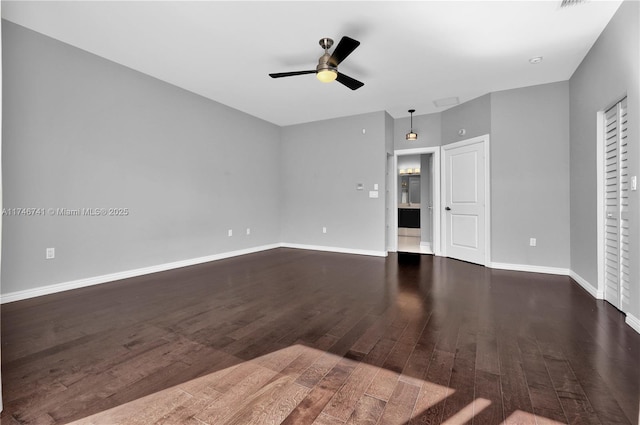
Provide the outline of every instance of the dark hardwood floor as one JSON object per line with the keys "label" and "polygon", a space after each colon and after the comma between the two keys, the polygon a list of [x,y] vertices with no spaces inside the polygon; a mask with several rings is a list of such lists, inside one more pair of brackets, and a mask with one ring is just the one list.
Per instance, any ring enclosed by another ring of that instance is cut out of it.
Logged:
{"label": "dark hardwood floor", "polygon": [[495,270],[440,257],[392,255],[384,258],[284,249],[274,250],[3,305],[1,310],[3,403],[2,424],[297,424],[539,424],[637,424],[640,396],[640,336],[624,323],[624,317],[606,302],[595,300],[568,277]]}

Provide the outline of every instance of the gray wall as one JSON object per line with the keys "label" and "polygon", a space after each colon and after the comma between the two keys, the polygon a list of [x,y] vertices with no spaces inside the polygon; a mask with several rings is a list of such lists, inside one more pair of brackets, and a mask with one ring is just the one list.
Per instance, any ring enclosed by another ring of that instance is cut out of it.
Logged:
{"label": "gray wall", "polygon": [[[630,118],[628,132],[630,154],[629,175],[640,175],[640,130],[638,121],[640,117],[639,58],[640,4],[636,1],[625,1],[621,6],[583,61],[570,79],[571,135],[570,147],[571,161],[570,177],[571,187],[571,269],[596,288],[597,284],[596,207],[596,114],[624,96],[628,95],[628,114]],[[631,192],[630,203],[631,218],[630,243],[632,266],[630,278],[632,303],[630,311],[636,318],[640,318],[640,264],[637,260],[640,256],[640,212],[638,192]]]}
{"label": "gray wall", "polygon": [[[441,125],[441,135],[442,145],[448,144],[491,133],[491,95],[487,94],[449,109],[442,112]],[[466,130],[465,135],[461,136],[457,133],[461,128]]]}
{"label": "gray wall", "polygon": [[387,155],[393,155],[394,151],[394,139],[395,123],[393,117],[385,111],[385,147]]}
{"label": "gray wall", "polygon": [[[2,292],[9,293],[57,283],[279,242],[278,168],[279,164],[280,129],[276,126],[5,21],[2,28],[4,77],[3,178],[5,207],[76,208],[129,208],[127,217],[4,217]],[[45,260],[46,247],[56,247],[56,259]],[[227,237],[227,229],[234,229],[234,237]],[[251,227],[251,236],[245,236],[245,227]]]}
{"label": "gray wall", "polygon": [[[532,265],[570,269],[569,237],[569,82],[556,83],[491,93],[491,206],[492,262]],[[529,240],[532,236],[537,239],[537,247],[529,247]]]}
{"label": "gray wall", "polygon": [[[385,252],[385,210],[386,126],[385,111],[283,127],[281,155],[282,196],[281,215],[282,239],[286,243]],[[379,184],[379,198],[368,198],[374,184]],[[364,191],[355,190],[358,183],[364,183]],[[322,227],[327,227],[327,234],[322,234]]]}
{"label": "gray wall", "polygon": [[[441,144],[444,145],[490,133],[491,197],[491,235],[492,245],[491,261],[497,263],[563,268],[570,269],[569,235],[569,100],[568,81],[488,94],[441,112]],[[532,236],[537,239],[538,247],[529,247],[529,240]],[[467,131],[463,137],[457,133],[462,127]]]}

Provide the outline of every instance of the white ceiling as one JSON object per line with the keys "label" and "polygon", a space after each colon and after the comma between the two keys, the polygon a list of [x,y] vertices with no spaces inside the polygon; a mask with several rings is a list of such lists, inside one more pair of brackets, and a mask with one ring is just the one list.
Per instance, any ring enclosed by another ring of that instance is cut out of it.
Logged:
{"label": "white ceiling", "polygon": [[[281,126],[386,109],[395,118],[408,116],[407,110],[415,107],[417,115],[441,111],[432,101],[456,96],[463,102],[490,92],[569,79],[572,74],[620,5],[621,1],[591,1],[561,9],[559,0],[539,1],[255,1],[194,1],[95,2],[91,1],[2,1],[3,18]],[[337,83],[323,84],[310,75],[271,80],[267,73],[314,69],[322,52],[317,40],[330,36],[337,43],[344,34],[356,39],[362,43],[340,66],[340,71],[365,83],[361,89],[352,91]],[[530,65],[529,58],[543,55],[542,64]]]}

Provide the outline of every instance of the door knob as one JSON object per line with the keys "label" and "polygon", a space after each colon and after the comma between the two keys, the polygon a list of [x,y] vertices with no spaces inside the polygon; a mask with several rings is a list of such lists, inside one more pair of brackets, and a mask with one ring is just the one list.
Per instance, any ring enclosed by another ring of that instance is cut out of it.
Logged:
{"label": "door knob", "polygon": [[451,209],[451,208],[447,206],[446,208],[445,206],[445,210],[447,211],[450,211]]}

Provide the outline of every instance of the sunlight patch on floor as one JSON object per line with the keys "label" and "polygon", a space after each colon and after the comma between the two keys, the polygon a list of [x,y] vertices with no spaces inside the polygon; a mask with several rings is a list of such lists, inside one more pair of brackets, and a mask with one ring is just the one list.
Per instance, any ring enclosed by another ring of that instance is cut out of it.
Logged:
{"label": "sunlight patch on floor", "polygon": [[456,425],[465,424],[473,419],[473,417],[486,408],[491,404],[492,401],[481,398],[476,398],[473,402],[469,404],[452,416],[443,422],[441,423],[444,425]]}
{"label": "sunlight patch on floor", "polygon": [[564,423],[555,421],[544,417],[534,415],[534,414],[518,410],[509,415],[501,425],[564,425]]}
{"label": "sunlight patch on floor", "polygon": [[[417,416],[451,396],[455,390],[410,376],[393,372],[362,362],[357,362],[300,344],[296,344],[251,360],[237,364],[76,421],[70,425],[141,424],[161,422],[165,424],[194,424],[237,425],[270,423],[279,424],[297,407],[310,404],[303,402],[311,392],[323,386],[323,382],[339,364],[353,367],[345,381],[339,384],[339,388],[319,413],[335,417],[336,412],[343,411],[343,415],[351,415],[362,396],[376,397],[376,378],[390,379],[393,386],[402,381],[417,388],[418,395],[411,417]],[[450,425],[466,423],[491,404],[490,400],[478,398],[444,422]],[[534,415],[517,411],[503,423],[535,423]],[[339,419],[345,422],[349,416]],[[386,406],[390,406],[391,398]]]}

